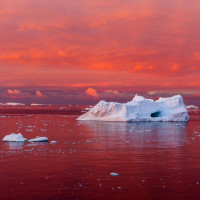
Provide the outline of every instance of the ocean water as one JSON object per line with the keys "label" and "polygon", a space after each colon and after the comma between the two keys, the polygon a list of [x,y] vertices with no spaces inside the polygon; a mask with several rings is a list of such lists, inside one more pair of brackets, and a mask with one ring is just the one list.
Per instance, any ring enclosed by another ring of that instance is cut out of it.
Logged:
{"label": "ocean water", "polygon": [[[96,121],[84,122],[76,121],[76,118],[85,111],[83,106],[57,107],[48,108],[32,108],[32,112],[28,107],[6,108],[0,115],[0,139],[6,135],[12,133],[21,133],[24,137],[29,139],[39,136],[49,137],[49,141],[58,141],[55,143],[11,143],[0,141],[0,199],[31,200],[72,199],[84,200],[117,199],[124,200],[132,199],[136,200],[142,199],[177,200],[200,199],[200,110],[192,110],[190,113],[190,121],[187,123],[173,122],[135,123],[113,122],[94,122]],[[55,111],[62,110],[62,113]]]}

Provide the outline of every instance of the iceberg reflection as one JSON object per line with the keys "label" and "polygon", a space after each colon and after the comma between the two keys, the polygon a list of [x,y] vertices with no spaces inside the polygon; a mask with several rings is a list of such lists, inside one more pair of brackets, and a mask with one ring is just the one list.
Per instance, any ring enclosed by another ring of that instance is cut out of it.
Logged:
{"label": "iceberg reflection", "polygon": [[90,121],[81,121],[80,124],[87,127],[92,130],[95,135],[101,137],[106,138],[104,142],[111,142],[115,140],[115,145],[117,140],[119,144],[124,141],[133,147],[140,148],[174,148],[183,145],[185,136],[186,134],[187,122],[176,123],[170,122],[166,122],[162,123],[158,122],[139,122],[135,123],[117,122],[112,122]]}
{"label": "iceberg reflection", "polygon": [[24,144],[24,142],[7,142],[10,150],[18,150],[23,148]]}

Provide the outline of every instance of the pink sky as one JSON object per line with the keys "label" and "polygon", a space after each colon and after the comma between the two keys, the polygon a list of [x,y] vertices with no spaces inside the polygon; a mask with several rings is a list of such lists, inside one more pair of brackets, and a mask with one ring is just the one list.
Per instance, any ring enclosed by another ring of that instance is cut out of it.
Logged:
{"label": "pink sky", "polygon": [[0,8],[0,98],[4,101],[12,101],[58,103],[86,103],[96,102],[102,98],[111,99],[128,100],[137,92],[148,96],[181,94],[188,98],[194,99],[196,104],[200,99],[200,36],[200,2],[196,0],[175,0],[171,1],[141,0],[103,0],[99,1],[95,0],[47,0],[1,0]]}

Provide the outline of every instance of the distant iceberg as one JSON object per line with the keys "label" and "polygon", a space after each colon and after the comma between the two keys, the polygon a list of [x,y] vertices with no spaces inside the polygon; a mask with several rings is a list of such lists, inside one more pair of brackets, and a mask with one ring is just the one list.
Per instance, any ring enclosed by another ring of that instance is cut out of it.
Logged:
{"label": "distant iceberg", "polygon": [[27,104],[17,103],[13,102],[9,102],[4,104],[2,103],[0,103],[0,105],[4,105],[13,106],[22,106]]}
{"label": "distant iceberg", "polygon": [[189,119],[188,112],[183,100],[182,96],[178,95],[173,96],[168,98],[160,98],[155,101],[151,99],[147,99],[141,96],[135,95],[132,101],[125,103],[107,102],[103,100],[99,102],[99,103],[86,113],[80,116],[77,120],[87,120],[110,121],[125,121],[129,122],[140,121],[188,121]]}
{"label": "distant iceberg", "polygon": [[185,107],[188,109],[198,109],[200,107],[193,105],[189,105]]}
{"label": "distant iceberg", "polygon": [[47,104],[40,104],[32,103],[29,105],[34,106],[43,106]]}

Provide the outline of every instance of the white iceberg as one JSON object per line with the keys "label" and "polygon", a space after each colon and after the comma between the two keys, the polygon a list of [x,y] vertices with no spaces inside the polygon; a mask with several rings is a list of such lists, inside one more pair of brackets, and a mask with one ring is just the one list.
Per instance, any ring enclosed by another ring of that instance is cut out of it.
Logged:
{"label": "white iceberg", "polygon": [[36,137],[36,138],[28,140],[30,142],[48,142],[48,138],[46,137]]}
{"label": "white iceberg", "polygon": [[166,98],[160,98],[155,101],[151,99],[147,99],[141,96],[135,95],[132,101],[125,103],[107,102],[103,100],[99,102],[99,103],[86,113],[80,116],[77,120],[87,120],[110,121],[126,121],[130,122],[139,121],[188,121],[189,119],[188,112],[186,107],[183,101],[183,99],[180,95],[176,95],[172,97]]}
{"label": "white iceberg", "polygon": [[17,106],[20,106],[25,105],[27,104],[17,103],[13,102],[9,102],[3,105]]}
{"label": "white iceberg", "polygon": [[12,133],[10,135],[6,135],[3,139],[4,142],[24,142],[28,140],[22,136],[20,132],[19,134]]}

